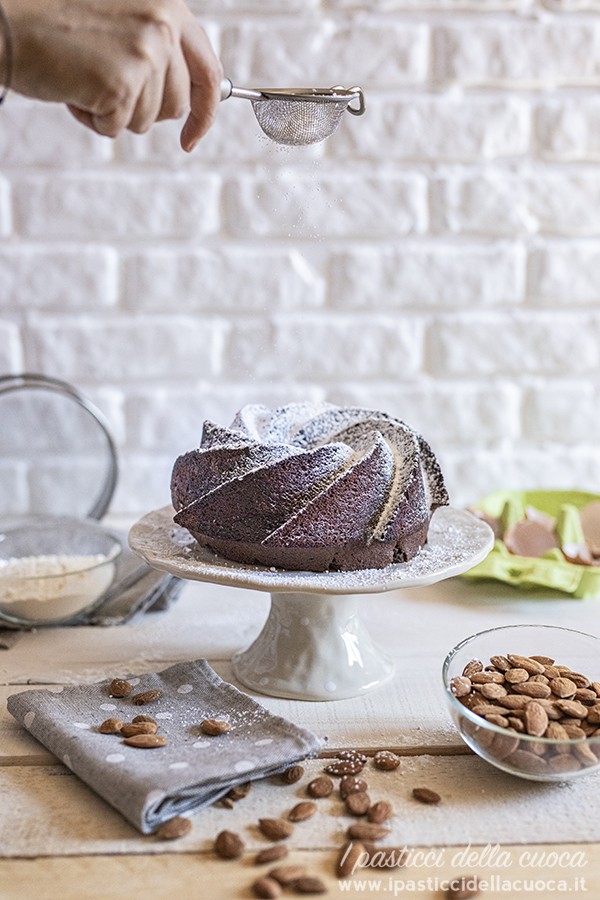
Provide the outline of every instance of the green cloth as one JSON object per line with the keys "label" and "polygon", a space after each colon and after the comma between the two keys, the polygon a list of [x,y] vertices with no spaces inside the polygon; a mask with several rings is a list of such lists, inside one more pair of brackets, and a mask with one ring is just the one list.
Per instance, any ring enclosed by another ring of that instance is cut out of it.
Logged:
{"label": "green cloth", "polygon": [[[485,560],[467,572],[462,576],[471,579],[494,579],[525,589],[544,587],[581,599],[600,596],[600,568],[573,564],[566,561],[558,549],[550,551],[541,558],[523,557],[510,554],[502,541],[496,540],[494,547]],[[498,490],[472,506],[509,525],[525,517],[525,507],[530,506],[557,519],[556,529],[561,545],[568,543],[582,543],[583,536],[578,511],[589,503],[600,500],[600,495],[579,491],[518,491]]]}

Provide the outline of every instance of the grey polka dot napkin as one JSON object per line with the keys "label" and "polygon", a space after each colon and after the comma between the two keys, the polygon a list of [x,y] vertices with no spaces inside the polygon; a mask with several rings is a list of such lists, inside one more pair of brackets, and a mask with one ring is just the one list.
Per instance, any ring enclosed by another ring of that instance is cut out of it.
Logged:
{"label": "grey polka dot napkin", "polygon": [[[130,696],[121,700],[110,696],[108,681],[97,684],[27,691],[8,697],[8,710],[24,727],[87,784],[145,834],[154,831],[160,823],[180,813],[212,803],[227,792],[232,786],[282,771],[299,760],[316,754],[325,742],[311,732],[273,714],[232,685],[222,680],[204,659],[177,664],[160,672],[129,679],[135,688]],[[141,749],[124,744],[121,736],[100,734],[97,727],[110,716],[129,722],[139,713],[152,715],[168,743],[164,747]],[[226,733],[213,737],[205,735],[199,727],[203,719],[227,720],[231,727]],[[130,698],[147,690],[161,690],[160,698],[141,707]]]}

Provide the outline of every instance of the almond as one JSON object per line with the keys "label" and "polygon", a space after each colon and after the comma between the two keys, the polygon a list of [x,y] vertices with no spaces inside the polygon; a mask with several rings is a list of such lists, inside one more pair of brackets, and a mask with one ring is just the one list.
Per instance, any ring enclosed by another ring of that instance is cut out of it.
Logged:
{"label": "almond", "polygon": [[430,804],[438,804],[441,800],[441,796],[434,791],[427,788],[414,788],[412,791],[412,796],[421,803]]}
{"label": "almond", "polygon": [[505,698],[503,698],[502,706],[510,710],[523,710],[530,701],[531,698],[515,694],[510,694]]}
{"label": "almond", "polygon": [[289,851],[288,847],[283,844],[275,844],[266,848],[258,853],[254,859],[254,864],[262,864],[276,861],[288,855]]}
{"label": "almond", "polygon": [[321,775],[311,781],[307,786],[306,791],[308,795],[316,799],[324,798],[330,796],[333,791],[334,787],[332,779],[325,775]]}
{"label": "almond", "polygon": [[526,669],[520,668],[513,668],[505,672],[505,681],[509,682],[510,684],[514,684],[524,682],[529,679],[529,674]]}
{"label": "almond", "polygon": [[571,671],[568,676],[570,680],[571,680],[576,684],[578,688],[586,688],[590,687],[591,682],[586,676],[576,672]]}
{"label": "almond", "polygon": [[549,723],[544,736],[550,739],[555,740],[568,740],[569,738],[568,734],[563,726],[557,722],[554,721]]}
{"label": "almond", "polygon": [[98,729],[100,733],[105,734],[116,734],[120,732],[123,725],[123,721],[117,718],[108,718],[100,725]]}
{"label": "almond", "polygon": [[124,739],[123,743],[133,747],[147,749],[156,748],[164,746],[167,744],[167,740],[164,736],[156,734],[149,734],[138,734]]}
{"label": "almond", "polygon": [[585,733],[579,726],[566,722],[563,723],[563,727],[567,734],[569,739],[575,740],[579,740],[585,738]]}
{"label": "almond", "polygon": [[345,878],[353,874],[358,866],[364,863],[366,857],[365,848],[360,842],[352,841],[342,847],[336,865],[336,874],[338,878]]}
{"label": "almond", "polygon": [[281,896],[282,892],[281,886],[275,881],[268,877],[262,877],[253,883],[252,888],[254,895],[262,900],[276,900]]}
{"label": "almond", "polygon": [[450,690],[452,694],[458,698],[468,695],[471,691],[472,682],[467,676],[454,676],[450,682]]}
{"label": "almond", "polygon": [[558,709],[559,709],[568,716],[575,718],[586,718],[589,708],[577,701],[569,700],[557,700],[555,704]]}
{"label": "almond", "polygon": [[581,763],[585,766],[597,765],[598,761],[598,757],[587,744],[580,744],[578,743],[573,745],[573,753]]}
{"label": "almond", "polygon": [[508,692],[501,684],[495,683],[488,684],[482,684],[480,691],[481,695],[487,699],[498,700],[506,696]]}
{"label": "almond", "polygon": [[588,709],[587,720],[590,724],[594,724],[596,725],[600,724],[600,704],[596,704]]}
{"label": "almond", "polygon": [[569,753],[562,753],[548,758],[548,770],[555,774],[560,774],[572,772],[579,770],[581,767],[580,763]]}
{"label": "almond", "polygon": [[121,734],[126,738],[141,734],[156,734],[157,730],[157,726],[155,723],[145,722],[139,722],[137,723],[123,724],[121,730]]}
{"label": "almond", "polygon": [[506,757],[506,761],[517,769],[533,774],[541,774],[546,772],[548,767],[547,762],[532,752],[520,749],[518,749]]}
{"label": "almond", "polygon": [[389,830],[373,823],[368,823],[363,821],[352,824],[347,830],[347,834],[350,839],[360,841],[376,841],[380,840],[389,834]]}
{"label": "almond", "polygon": [[519,741],[518,736],[507,731],[507,734],[498,734],[494,735],[493,741],[488,751],[495,759],[503,760],[517,749],[519,745]]}
{"label": "almond", "polygon": [[327,888],[323,881],[319,877],[305,875],[296,880],[293,884],[293,889],[295,893],[306,895],[312,895],[327,893]]}
{"label": "almond", "polygon": [[225,830],[217,835],[214,844],[214,849],[217,855],[224,859],[232,859],[239,858],[243,853],[245,846],[243,841],[237,833],[231,831]]}
{"label": "almond", "polygon": [[522,668],[531,674],[543,674],[545,666],[544,664],[530,657],[514,654],[507,654],[507,658],[511,662],[512,666]]}
{"label": "almond", "polygon": [[345,801],[346,809],[351,815],[358,816],[362,816],[367,813],[371,805],[370,797],[366,792],[358,791],[348,795]]}
{"label": "almond", "polygon": [[211,736],[217,736],[229,731],[231,727],[230,723],[225,721],[212,719],[205,719],[200,724],[200,730],[205,734]]}
{"label": "almond", "polygon": [[494,672],[485,672],[475,673],[470,679],[473,684],[481,685],[494,683],[501,684],[504,680],[504,676],[502,673]]}
{"label": "almond", "polygon": [[553,679],[562,676],[559,670],[555,665],[545,667],[543,674],[551,681]]}
{"label": "almond", "polygon": [[233,787],[228,791],[226,797],[235,802],[245,798],[252,790],[252,786],[251,782],[247,782]]}
{"label": "almond", "polygon": [[483,671],[483,664],[478,660],[471,660],[464,668],[462,674],[463,676],[471,678],[471,676],[482,671]]}
{"label": "almond", "polygon": [[509,727],[509,719],[504,716],[496,714],[487,714],[485,717],[487,721],[499,727],[505,728]]}
{"label": "almond", "polygon": [[564,676],[560,676],[550,680],[549,684],[552,691],[558,698],[570,698],[577,692],[577,685],[570,679]]}
{"label": "almond", "polygon": [[294,828],[293,823],[280,818],[261,818],[259,821],[259,828],[263,835],[271,840],[276,841],[283,840],[289,838],[293,832]]}
{"label": "almond", "polygon": [[544,708],[539,704],[532,700],[525,709],[524,719],[525,729],[529,735],[540,737],[544,734],[549,724],[547,714]]}
{"label": "almond", "polygon": [[135,695],[131,698],[133,703],[136,705],[144,705],[156,701],[162,695],[162,691],[158,690],[147,690],[149,691],[142,692]]}
{"label": "almond", "polygon": [[353,776],[350,775],[342,777],[339,788],[341,799],[344,800],[352,793],[359,792],[366,792],[368,788],[367,782],[363,779],[358,779]]}
{"label": "almond", "polygon": [[394,812],[392,804],[388,801],[382,800],[383,801],[378,801],[369,808],[367,815],[369,822],[376,824],[380,824],[386,821],[392,817]]}
{"label": "almond", "polygon": [[514,729],[516,732],[521,733],[525,731],[525,727],[522,720],[513,716],[509,716],[507,720],[508,722],[508,726]]}
{"label": "almond", "polygon": [[268,876],[276,881],[283,886],[290,885],[306,874],[306,869],[304,866],[296,865],[282,865],[274,868],[268,872]]}
{"label": "almond", "polygon": [[531,697],[535,699],[542,698],[548,698],[552,692],[550,686],[545,684],[532,682],[526,682],[513,685],[513,688],[517,693]]}
{"label": "almond", "polygon": [[180,816],[176,816],[160,825],[155,834],[160,840],[172,840],[180,838],[189,833],[192,829],[192,823],[190,819]]}
{"label": "almond", "polygon": [[282,772],[279,776],[282,782],[290,785],[295,783],[303,777],[305,769],[300,765],[295,765]]}
{"label": "almond", "polygon": [[597,699],[595,691],[589,688],[577,688],[573,698],[575,700],[581,702],[585,704],[590,704],[594,703]]}
{"label": "almond", "polygon": [[142,722],[157,724],[156,720],[153,717],[146,714],[140,714],[135,716],[132,720],[132,724],[136,724]]}
{"label": "almond", "polygon": [[116,698],[123,698],[127,696],[131,693],[133,687],[127,680],[116,678],[111,681],[109,688],[110,695]]}
{"label": "almond", "polygon": [[302,801],[295,805],[288,814],[288,820],[292,822],[297,822],[304,821],[312,817],[317,812],[317,807],[315,803],[308,801]]}
{"label": "almond", "polygon": [[540,663],[545,666],[553,666],[555,662],[554,659],[547,656],[537,655],[531,655],[529,658]]}
{"label": "almond", "polygon": [[503,672],[505,672],[512,667],[510,661],[504,656],[491,656],[490,661],[495,668]]}

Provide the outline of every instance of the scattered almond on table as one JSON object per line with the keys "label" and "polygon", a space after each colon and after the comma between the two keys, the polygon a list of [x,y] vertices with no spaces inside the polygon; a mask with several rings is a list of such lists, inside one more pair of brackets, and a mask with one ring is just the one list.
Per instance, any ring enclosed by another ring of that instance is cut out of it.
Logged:
{"label": "scattered almond on table", "polygon": [[300,765],[294,765],[282,772],[279,776],[280,780],[285,784],[291,785],[299,781],[304,776],[304,768]]}
{"label": "scattered almond on table", "polygon": [[266,848],[258,853],[254,859],[255,864],[259,865],[276,861],[287,856],[289,852],[289,848],[283,844],[274,844],[274,845]]}
{"label": "scattered almond on table", "polygon": [[290,837],[294,829],[294,825],[290,822],[281,818],[261,818],[259,821],[259,829],[264,836],[274,841],[284,840]]}
{"label": "scattered almond on table", "polygon": [[440,795],[436,792],[430,789],[417,787],[412,790],[412,794],[413,798],[422,803],[427,804],[436,804],[440,803],[441,799]]}
{"label": "scattered almond on table", "polygon": [[155,832],[155,836],[161,840],[173,840],[184,836],[192,830],[192,823],[190,819],[181,816],[177,816],[164,822],[159,827]]}
{"label": "scattered almond on table", "polygon": [[223,830],[217,836],[214,843],[214,849],[216,854],[224,859],[235,859],[240,857],[245,849],[245,845],[242,839],[237,833],[227,830]]}
{"label": "scattered almond on table", "polygon": [[263,900],[277,900],[282,894],[282,889],[278,882],[267,876],[257,879],[252,886],[254,896]]}

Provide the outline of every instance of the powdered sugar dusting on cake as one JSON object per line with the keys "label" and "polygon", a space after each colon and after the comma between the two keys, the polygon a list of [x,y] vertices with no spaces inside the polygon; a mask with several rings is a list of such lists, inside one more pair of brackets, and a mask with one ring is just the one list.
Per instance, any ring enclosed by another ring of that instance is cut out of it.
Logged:
{"label": "powdered sugar dusting on cake", "polygon": [[448,500],[438,463],[428,444],[406,424],[382,412],[353,407],[342,408],[328,403],[295,403],[273,410],[258,404],[242,408],[228,429],[206,422],[201,449],[179,458],[175,465],[172,482],[173,503],[180,511],[176,518],[203,545],[239,561],[263,563],[293,569],[358,569],[370,566],[379,567],[414,557],[426,541],[431,511]]}

